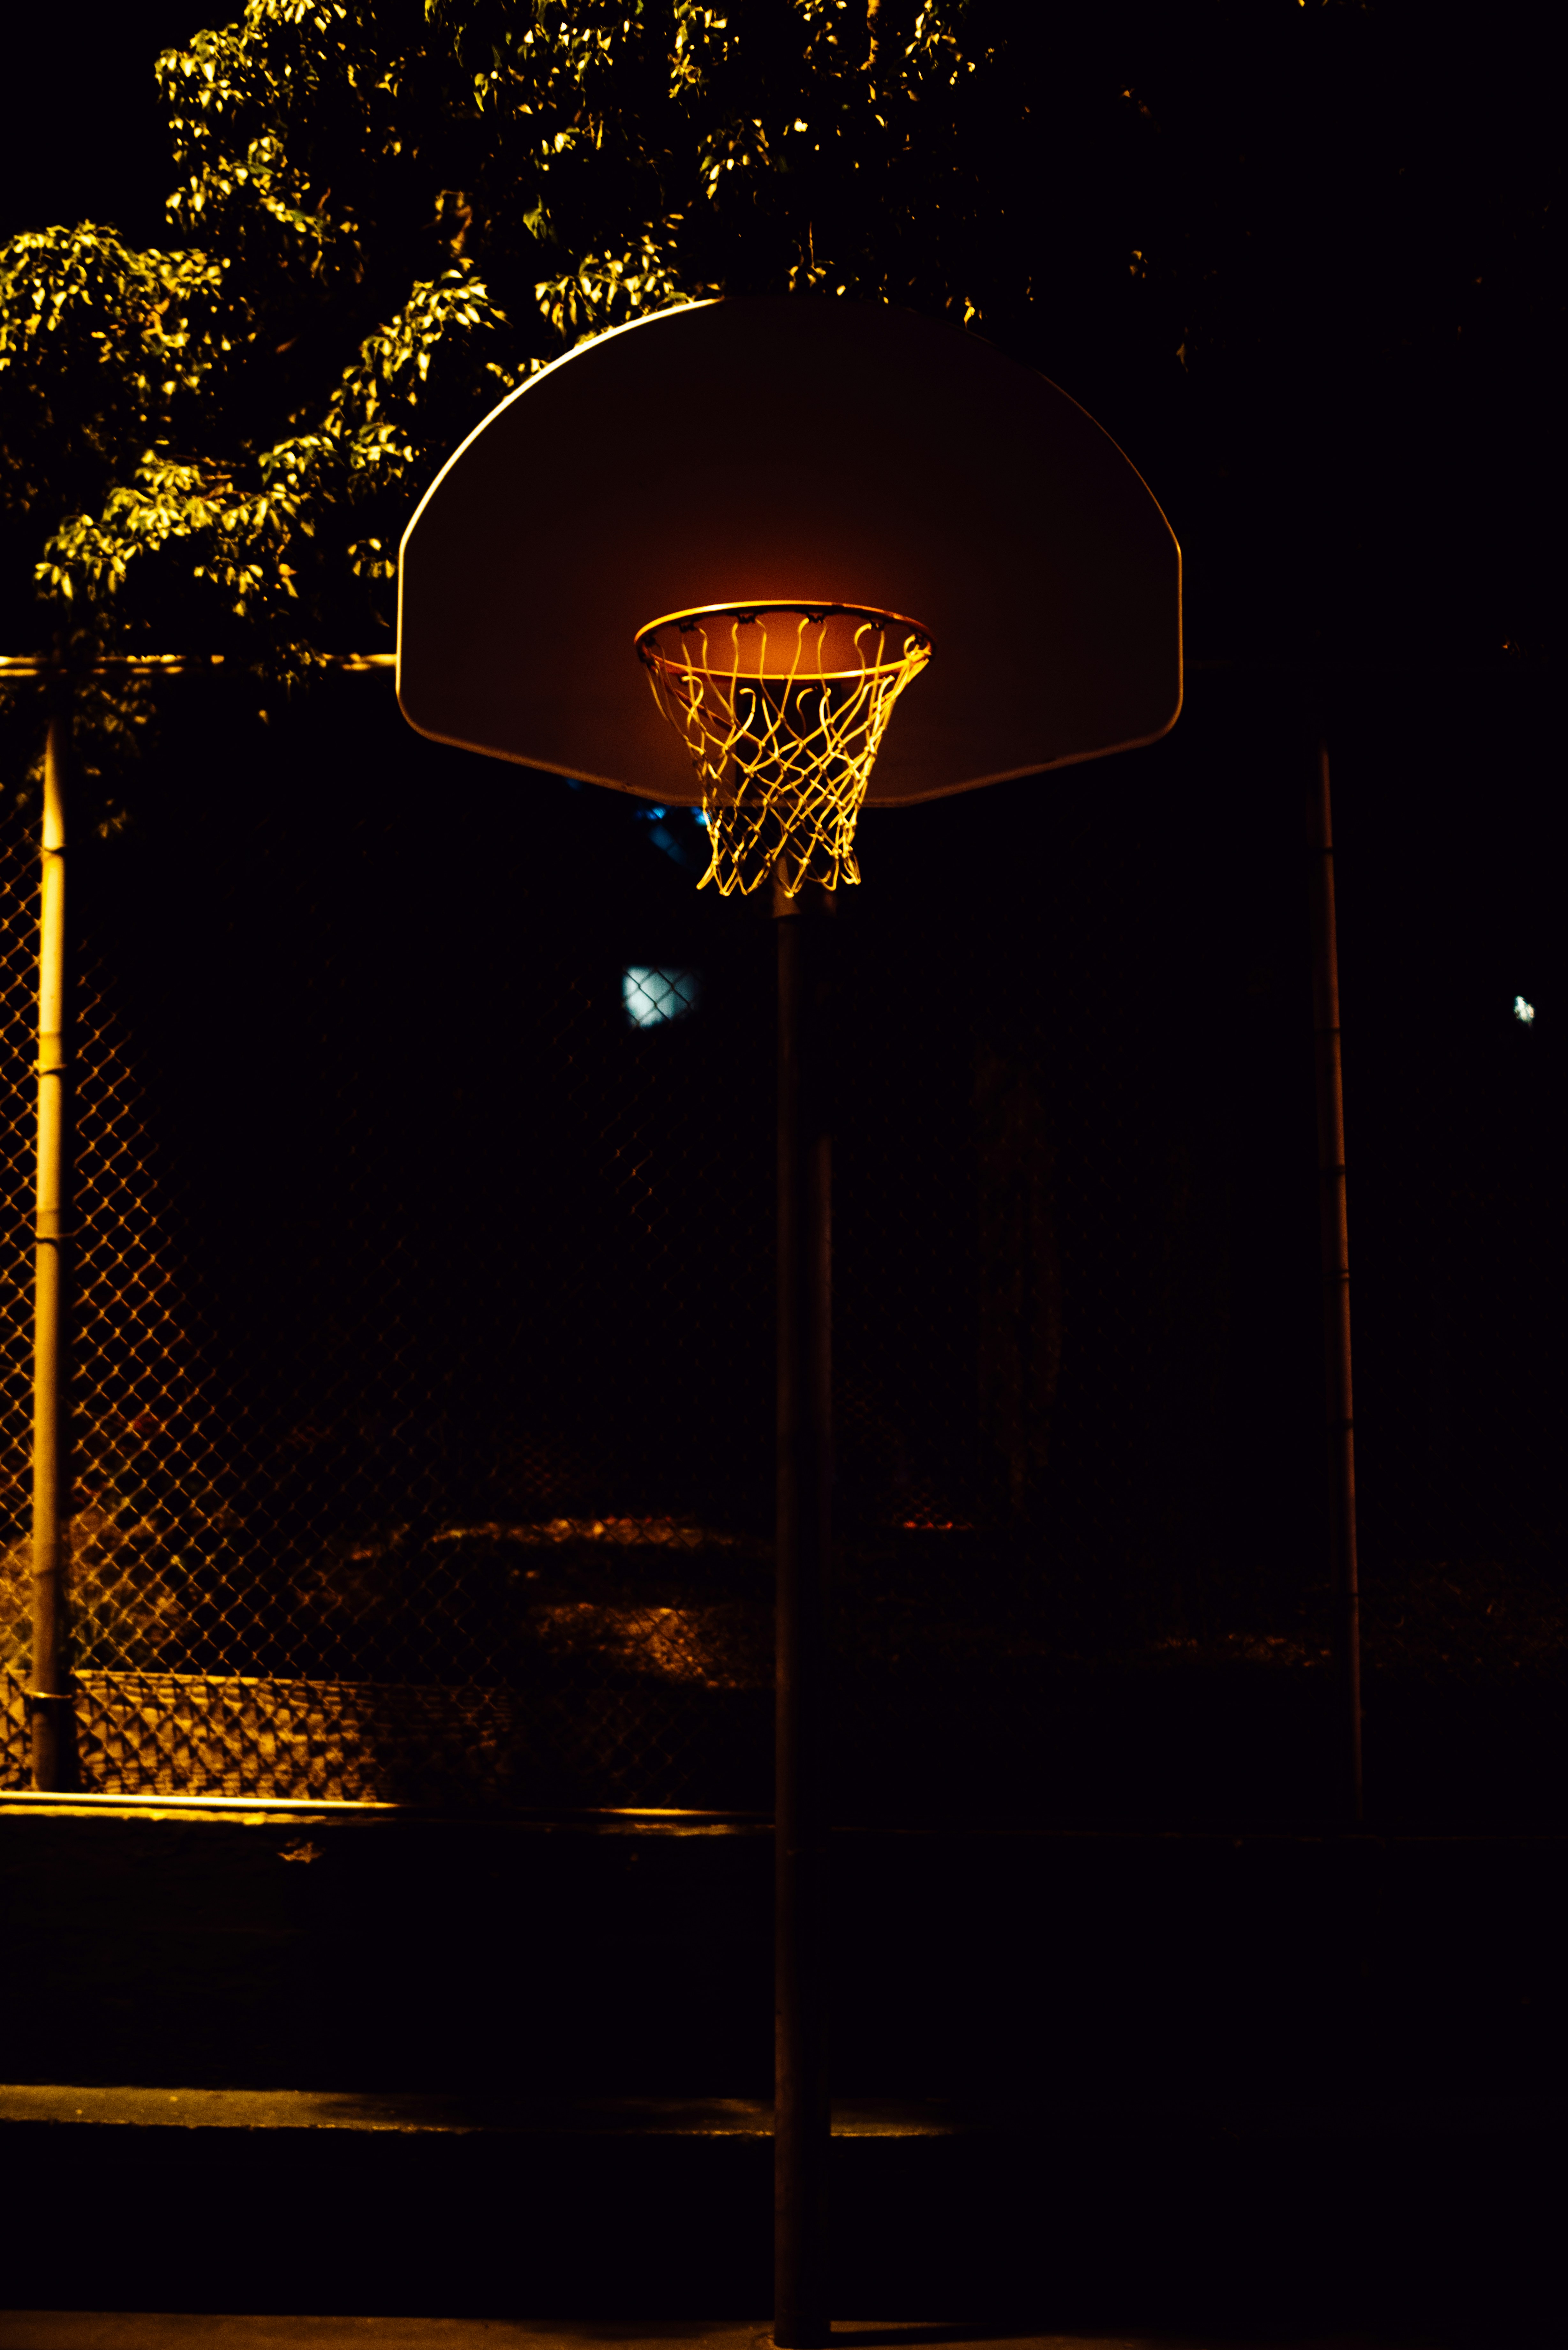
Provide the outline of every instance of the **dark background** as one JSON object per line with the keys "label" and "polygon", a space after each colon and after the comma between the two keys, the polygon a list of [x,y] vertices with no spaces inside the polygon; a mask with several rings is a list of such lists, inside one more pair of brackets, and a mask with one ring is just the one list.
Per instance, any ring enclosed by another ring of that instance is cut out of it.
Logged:
{"label": "dark background", "polygon": [[[1334,1805],[1303,805],[1322,714],[1335,762],[1372,1820],[1427,1830],[1551,1825],[1562,1776],[1561,1235],[1553,1211],[1561,947],[1548,909],[1552,789],[1529,682],[1473,681],[1425,712],[1342,681],[1316,713],[1290,676],[1198,669],[1182,723],[1162,744],[1080,771],[865,822],[864,879],[836,915],[836,1352],[842,1817],[1023,1817],[1061,1825],[1322,1825]],[[140,1087],[135,1150],[157,1177],[159,1244],[176,1269],[187,1343],[205,1361],[207,1430],[232,1532],[195,1523],[180,1407],[163,1406],[134,1475],[172,1509],[208,1597],[170,1648],[94,1654],[99,1665],[530,1688],[561,1742],[519,1765],[514,1800],[768,1805],[768,1698],[740,1651],[701,1690],[520,1643],[518,1602],[584,1610],[728,1607],[765,1630],[772,1473],[772,928],[762,908],[695,892],[691,822],[427,745],[400,724],[384,678],[342,678],[268,733],[244,733],[210,686],[172,696],[134,825],[75,858],[83,964],[115,1003]],[[701,1529],[691,1553],[515,1547],[527,1525],[618,1515]],[[649,1031],[627,1024],[620,976],[637,962],[699,975],[697,1013]],[[91,1410],[78,1441],[81,1492],[105,1466]]]}

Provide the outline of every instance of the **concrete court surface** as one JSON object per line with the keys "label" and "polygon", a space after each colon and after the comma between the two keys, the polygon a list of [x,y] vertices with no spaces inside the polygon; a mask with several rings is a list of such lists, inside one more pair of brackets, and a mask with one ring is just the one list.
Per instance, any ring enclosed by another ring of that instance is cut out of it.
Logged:
{"label": "concrete court surface", "polygon": [[[0,2350],[771,2350],[772,2335],[766,2323],[479,2320],[466,2319],[56,2312],[0,2312]],[[1434,2336],[1344,2334],[1272,2336],[1200,2334],[1185,2335],[1040,2334],[995,2327],[845,2321],[833,2325],[833,2350],[947,2350],[947,2345],[994,2345],[994,2350],[1451,2350]]]}

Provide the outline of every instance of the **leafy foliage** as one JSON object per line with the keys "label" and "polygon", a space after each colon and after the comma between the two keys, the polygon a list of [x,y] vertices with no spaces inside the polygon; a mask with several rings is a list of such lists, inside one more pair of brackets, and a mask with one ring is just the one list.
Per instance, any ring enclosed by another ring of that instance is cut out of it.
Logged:
{"label": "leafy foliage", "polygon": [[973,93],[993,107],[1002,87],[984,8],[953,0],[250,0],[241,20],[157,61],[177,181],[167,207],[175,249],[140,253],[95,224],[29,233],[0,250],[0,386],[7,403],[0,496],[38,547],[35,581],[55,624],[87,653],[152,643],[240,655],[267,679],[297,679],[332,645],[362,645],[389,624],[397,543],[412,504],[450,448],[497,399],[589,334],[709,291],[829,291],[981,316],[984,151]]}

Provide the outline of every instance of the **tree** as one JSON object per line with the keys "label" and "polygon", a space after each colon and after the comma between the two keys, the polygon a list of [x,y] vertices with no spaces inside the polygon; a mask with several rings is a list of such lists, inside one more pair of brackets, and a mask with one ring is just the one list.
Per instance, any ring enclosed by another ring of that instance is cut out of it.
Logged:
{"label": "tree", "polygon": [[396,546],[411,506],[445,453],[497,399],[582,338],[639,314],[712,291],[826,291],[909,301],[972,320],[983,312],[985,114],[1010,101],[984,8],[955,0],[737,0],[727,9],[687,0],[250,0],[243,19],[157,61],[179,182],[168,201],[171,249],[137,252],[95,224],[26,233],[0,250],[0,386],[7,400],[0,491],[36,548],[35,578],[54,629],[88,652],[154,644],[242,655],[270,684],[298,679],[330,648],[388,638]]}

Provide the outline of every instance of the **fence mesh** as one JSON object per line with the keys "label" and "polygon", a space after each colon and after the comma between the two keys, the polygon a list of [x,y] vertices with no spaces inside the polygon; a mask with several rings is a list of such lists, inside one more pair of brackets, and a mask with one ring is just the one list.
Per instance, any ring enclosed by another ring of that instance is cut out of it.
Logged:
{"label": "fence mesh", "polygon": [[[70,888],[76,1131],[71,1559],[78,1748],[87,1787],[494,1804],[767,1806],[771,1790],[774,939],[765,909],[694,892],[704,847],[693,818],[440,752],[403,731],[373,678],[326,688],[277,741],[246,735],[211,687],[183,689],[128,833],[74,833]],[[1304,889],[1296,794],[1252,792],[1238,742],[1213,729],[1116,765],[1114,790],[1010,785],[964,804],[867,817],[862,889],[839,893],[836,1000],[836,1798],[845,1812],[1312,1817],[1332,1785]],[[1551,1038],[1476,1032],[1492,1146],[1469,1168],[1425,1173],[1441,1111],[1444,1056],[1375,1033],[1383,994],[1349,950],[1349,1106],[1372,1715],[1429,1760],[1443,1740],[1420,1711],[1462,1648],[1504,1709],[1561,1673],[1560,1514],[1542,1467],[1553,1389],[1499,1358],[1556,1293],[1561,1263],[1510,1236],[1537,1217]],[[25,797],[0,836],[5,1061],[0,1143],[13,1233],[0,1311],[7,1782],[24,1784],[36,832]],[[1191,781],[1204,760],[1225,856],[1190,836]]]}

